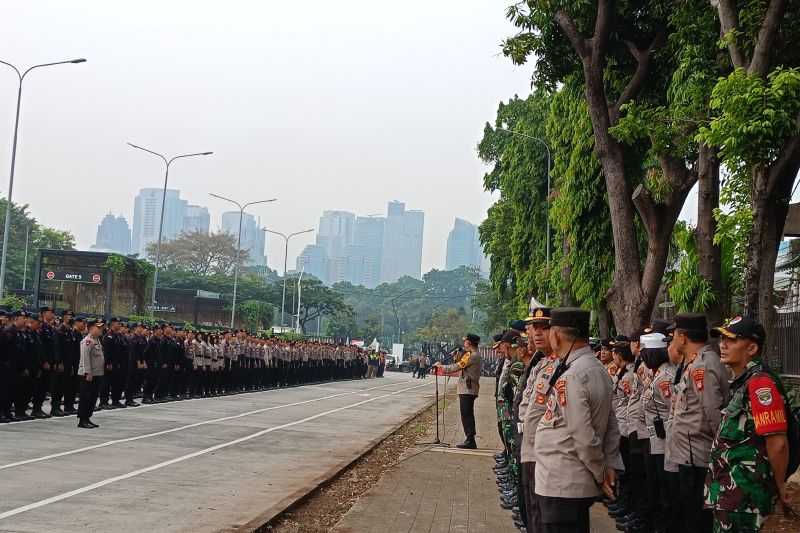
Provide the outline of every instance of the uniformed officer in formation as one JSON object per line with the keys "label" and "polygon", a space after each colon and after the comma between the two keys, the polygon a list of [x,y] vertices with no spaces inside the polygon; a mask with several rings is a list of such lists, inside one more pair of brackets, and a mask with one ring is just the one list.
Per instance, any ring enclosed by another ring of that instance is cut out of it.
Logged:
{"label": "uniformed officer in formation", "polygon": [[478,349],[480,341],[480,336],[469,333],[463,340],[463,352],[457,361],[449,365],[443,365],[438,361],[434,366],[442,366],[445,373],[460,371],[457,387],[459,399],[459,406],[462,425],[465,436],[465,441],[456,447],[464,449],[477,449],[477,444],[475,440],[476,432],[474,405],[480,390],[480,379],[482,367],[481,357]]}
{"label": "uniformed officer in formation", "polygon": [[[358,347],[307,341],[285,341],[274,338],[258,338],[243,330],[221,333],[192,332],[168,323],[156,324],[149,328],[140,323],[130,323],[119,317],[112,317],[107,326],[92,317],[93,335],[87,335],[86,317],[65,310],[56,321],[52,307],[42,307],[38,313],[0,311],[0,423],[78,414],[82,428],[92,426],[90,418],[93,410],[109,410],[139,406],[138,397],[146,404],[200,397],[208,397],[332,380],[365,378],[367,374],[367,354]],[[80,388],[83,409],[75,409],[75,400]],[[49,395],[50,401],[49,415],[43,409]]]}

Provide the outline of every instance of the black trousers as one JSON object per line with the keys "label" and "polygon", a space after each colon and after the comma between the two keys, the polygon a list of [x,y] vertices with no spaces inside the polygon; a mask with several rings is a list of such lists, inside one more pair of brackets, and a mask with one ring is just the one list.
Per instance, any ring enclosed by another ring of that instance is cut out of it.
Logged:
{"label": "black trousers", "polygon": [[33,411],[40,411],[44,402],[50,386],[50,370],[40,369],[32,381],[32,397]]}
{"label": "black trousers", "polygon": [[679,465],[678,479],[679,483],[679,503],[682,509],[683,525],[682,532],[687,533],[705,533],[712,530],[713,522],[713,514],[711,510],[703,508],[704,502],[704,485],[707,472],[707,468],[688,465]]}
{"label": "black trousers", "polygon": [[121,362],[115,362],[112,366],[111,384],[109,384],[112,403],[119,403],[122,397],[127,381],[127,361],[123,361]]}
{"label": "black trousers", "polygon": [[92,380],[87,382],[84,376],[80,377],[79,396],[78,419],[82,421],[90,419],[94,411],[98,396],[99,389],[103,380],[103,376],[94,376]]}
{"label": "black trousers", "polygon": [[1,362],[0,365],[0,415],[11,415],[11,408],[15,392],[16,381],[15,376],[16,373],[12,367],[11,363]]}
{"label": "black trousers", "polygon": [[63,377],[64,381],[63,392],[64,393],[63,400],[64,410],[74,410],[76,397],[78,393],[79,383],[79,379],[77,375],[78,364],[78,360],[65,359],[64,364],[64,372]]}
{"label": "black trousers", "polygon": [[648,500],[648,480],[646,476],[646,464],[649,453],[649,439],[638,439],[636,433],[632,433],[629,437],[629,464],[625,466],[628,470],[629,477],[628,480],[631,486],[632,499],[631,504],[634,511],[649,524],[648,510],[650,506]]}
{"label": "black trousers", "polygon": [[559,498],[536,495],[536,497],[541,515],[541,532],[546,533],[590,533],[590,527],[589,510],[595,498]]}
{"label": "black trousers", "polygon": [[474,410],[474,404],[477,397],[476,395],[464,394],[459,394],[459,401],[460,413],[462,425],[465,435],[468,440],[474,439],[476,434]]}
{"label": "black trousers", "polygon": [[535,462],[527,462],[521,464],[521,496],[520,500],[524,501],[525,513],[525,523],[529,533],[538,533],[542,530],[541,515],[539,511],[537,496],[535,494]]}
{"label": "black trousers", "polygon": [[65,369],[63,363],[57,362],[51,367],[50,378],[51,413],[54,410],[60,409],[64,394],[65,386]]}

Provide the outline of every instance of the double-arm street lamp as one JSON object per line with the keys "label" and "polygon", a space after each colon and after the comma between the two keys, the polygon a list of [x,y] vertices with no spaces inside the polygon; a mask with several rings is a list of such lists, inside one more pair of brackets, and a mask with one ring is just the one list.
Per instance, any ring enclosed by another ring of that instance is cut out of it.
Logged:
{"label": "double-arm street lamp", "polygon": [[[533,140],[541,144],[546,149],[547,163],[546,171],[547,179],[547,200],[548,206],[551,192],[550,172],[551,168],[551,153],[548,144],[541,138],[524,133],[497,127],[496,130]],[[551,253],[549,212],[548,208],[546,219],[546,262],[549,273],[550,260]]]}
{"label": "double-arm street lamp", "polygon": [[165,156],[161,154],[143,147],[128,142],[127,144],[133,148],[147,152],[160,158],[165,164],[165,172],[161,206],[160,219],[155,261],[155,265],[151,302],[151,316],[155,313],[158,276],[160,261],[160,251],[162,240],[164,218],[165,204],[168,182],[169,170],[172,163],[178,159],[199,156],[205,156],[212,155],[214,152],[205,152],[186,154],[175,156],[169,159]]}
{"label": "double-arm street lamp", "polygon": [[0,261],[0,299],[4,295],[7,255],[11,221],[12,201],[18,133],[23,81],[28,73],[37,68],[67,64],[76,64],[86,62],[84,58],[75,59],[34,65],[21,73],[17,67],[10,63],[0,60],[0,64],[6,65],[15,71],[19,79],[18,92],[12,147],[10,175],[7,197],[7,207],[5,215],[5,221],[3,237],[2,254]]}
{"label": "double-arm street lamp", "polygon": [[275,201],[275,198],[266,200],[253,201],[243,204],[229,198],[212,193],[208,193],[213,197],[229,202],[237,206],[240,214],[239,219],[237,242],[237,247],[236,258],[234,266],[234,282],[232,304],[230,328],[234,328],[235,315],[236,309],[237,291],[239,271],[239,261],[241,242],[241,235],[243,216],[245,209],[252,205],[267,203]]}
{"label": "double-arm street lamp", "polygon": [[282,237],[285,242],[284,267],[283,276],[283,289],[281,309],[281,327],[285,326],[285,305],[287,281],[287,265],[289,240],[295,236],[316,231],[313,229],[309,229],[289,234],[288,235],[283,233],[264,228],[266,232]]}

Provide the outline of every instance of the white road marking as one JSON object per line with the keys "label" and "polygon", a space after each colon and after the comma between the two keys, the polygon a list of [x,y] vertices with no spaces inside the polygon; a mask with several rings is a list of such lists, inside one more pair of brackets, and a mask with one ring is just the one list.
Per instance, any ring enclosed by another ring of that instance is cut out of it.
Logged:
{"label": "white road marking", "polygon": [[95,483],[41,500],[0,513],[0,520],[4,519],[79,495],[114,483],[128,479],[178,463],[263,436],[270,433],[309,422],[320,418],[411,390],[426,386],[422,384],[365,400],[345,406],[333,409],[292,422],[268,428],[246,436],[210,447],[166,461],[124,474],[105,479]]}
{"label": "white road marking", "polygon": [[88,446],[6,464],[0,466],[1,470],[71,455],[109,446],[155,437],[206,425],[222,422],[274,410],[322,401],[339,397],[392,386],[403,383],[392,383],[355,391],[350,391],[318,398],[253,410],[238,414],[189,424],[165,430],[119,439],[112,440]]}

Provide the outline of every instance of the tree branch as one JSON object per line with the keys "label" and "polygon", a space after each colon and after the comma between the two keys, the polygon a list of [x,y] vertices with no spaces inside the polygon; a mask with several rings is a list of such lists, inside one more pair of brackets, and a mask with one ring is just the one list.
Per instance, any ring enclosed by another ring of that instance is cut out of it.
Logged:
{"label": "tree branch", "polygon": [[800,134],[786,140],[783,145],[780,151],[781,155],[771,166],[769,170],[766,192],[768,198],[772,196],[777,189],[778,184],[784,179],[789,179],[794,180],[800,167]]}
{"label": "tree branch", "polygon": [[[733,31],[736,31],[738,27],[738,20],[737,11],[733,0],[711,0],[712,5],[716,3],[718,10],[719,18],[723,35],[728,34]],[[746,68],[747,64],[746,58],[736,43],[734,39],[729,39],[728,46],[730,57],[735,68]]]}
{"label": "tree branch", "polygon": [[611,21],[613,14],[613,2],[610,0],[599,0],[598,2],[594,33],[592,37],[592,63],[604,66],[606,50],[611,27]]}
{"label": "tree branch", "polygon": [[637,96],[649,73],[650,62],[653,52],[666,43],[666,33],[661,30],[654,38],[650,45],[645,49],[638,49],[635,44],[629,41],[624,41],[631,54],[637,60],[637,66],[633,76],[621,94],[617,101],[610,110],[610,115],[611,123],[615,124],[619,118],[620,108],[625,104]]}
{"label": "tree branch", "polygon": [[560,9],[555,12],[554,18],[569,39],[574,49],[583,60],[587,59],[589,55],[587,48],[587,41],[579,32],[573,20],[563,9]]}
{"label": "tree branch", "polygon": [[761,77],[766,77],[770,62],[770,51],[778,32],[778,28],[786,10],[786,0],[772,0],[769,4],[763,21],[761,26],[751,62],[748,71],[751,74],[755,74]]}

